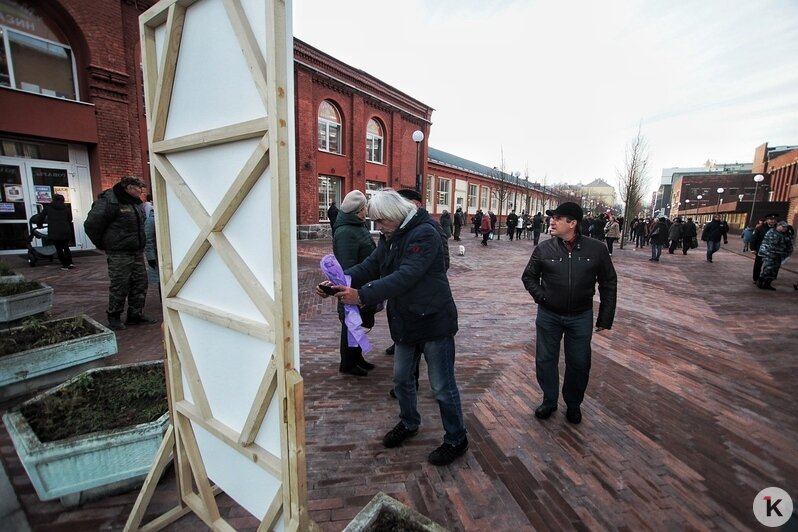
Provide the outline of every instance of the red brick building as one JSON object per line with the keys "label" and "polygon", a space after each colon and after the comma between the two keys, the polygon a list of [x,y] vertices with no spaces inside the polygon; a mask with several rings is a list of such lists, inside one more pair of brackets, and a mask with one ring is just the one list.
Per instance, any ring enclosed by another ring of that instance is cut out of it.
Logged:
{"label": "red brick building", "polygon": [[0,0],[0,29],[3,39],[0,49],[0,193],[0,251],[26,248],[27,220],[36,211],[35,203],[46,203],[53,193],[64,193],[76,219],[73,244],[78,249],[92,246],[78,221],[83,219],[97,193],[128,173],[147,177],[147,149],[140,67],[138,16],[155,2],[147,0],[58,0]]}
{"label": "red brick building", "polygon": [[[137,18],[156,0],[0,0],[0,203],[0,253],[17,253],[27,246],[28,220],[55,193],[64,194],[74,213],[74,249],[92,248],[81,225],[96,195],[129,173],[149,180],[146,127]],[[453,212],[458,204],[471,214],[481,207],[505,215],[514,204],[520,210],[543,210],[557,200],[535,184],[444,152],[431,159],[428,144],[433,108],[371,76],[295,39],[295,77],[297,216],[299,238],[315,238],[328,233],[326,210],[331,201],[339,202],[353,188],[369,193],[384,187],[415,188],[419,166],[429,211],[438,217],[444,209]],[[413,137],[415,131],[423,132],[423,140],[417,144]]]}

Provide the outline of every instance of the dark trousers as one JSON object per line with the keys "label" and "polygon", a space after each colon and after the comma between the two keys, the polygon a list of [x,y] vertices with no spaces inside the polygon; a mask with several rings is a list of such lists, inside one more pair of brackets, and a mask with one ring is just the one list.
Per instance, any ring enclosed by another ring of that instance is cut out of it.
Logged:
{"label": "dark trousers", "polygon": [[533,243],[534,245],[538,245],[540,234],[540,230],[538,229],[533,229]]}
{"label": "dark trousers", "polygon": [[483,238],[482,241],[483,245],[487,246],[487,242],[489,238],[489,232],[486,232],[482,234]]}
{"label": "dark trousers", "polygon": [[54,245],[59,259],[63,267],[67,267],[72,265],[72,257],[71,252],[69,248],[69,240],[51,240],[50,242]]}
{"label": "dark trousers", "polygon": [[679,241],[677,240],[671,240],[668,252],[670,253],[668,254],[673,254],[676,249],[678,246]]}
{"label": "dark trousers", "polygon": [[613,246],[616,239],[617,238],[611,237],[606,237],[606,244],[610,255],[612,255],[613,251]]}
{"label": "dark trousers", "polygon": [[137,253],[111,253],[107,255],[108,272],[110,281],[109,292],[109,304],[107,312],[109,316],[120,316],[125,307],[126,301],[128,318],[141,316],[144,308],[148,282],[143,253],[138,251]]}
{"label": "dark trousers", "polygon": [[686,255],[691,246],[692,242],[692,238],[691,237],[687,237],[683,239],[682,246],[682,250],[684,255]]}
{"label": "dark trousers", "polygon": [[559,378],[559,358],[561,341],[564,337],[565,373],[562,389],[563,398],[567,406],[578,406],[582,403],[589,378],[591,363],[591,343],[593,327],[593,309],[574,315],[559,315],[542,307],[538,307],[536,322],[536,372],[537,380],[543,392],[543,404],[555,406],[558,400]]}
{"label": "dark trousers", "polygon": [[644,234],[637,234],[635,237],[635,247],[639,247],[641,248],[645,246],[645,241],[646,239]]}
{"label": "dark trousers", "polygon": [[755,258],[753,269],[753,281],[756,282],[759,280],[761,273],[763,261],[762,257],[757,254]]}
{"label": "dark trousers", "polygon": [[342,321],[341,325],[340,346],[340,361],[339,370],[344,371],[359,365],[363,360],[362,350],[359,346],[351,347],[348,344],[348,330],[345,324]]}
{"label": "dark trousers", "polygon": [[454,235],[453,233],[454,240],[459,241],[460,239],[461,232],[462,226],[460,225],[455,224],[454,227]]}

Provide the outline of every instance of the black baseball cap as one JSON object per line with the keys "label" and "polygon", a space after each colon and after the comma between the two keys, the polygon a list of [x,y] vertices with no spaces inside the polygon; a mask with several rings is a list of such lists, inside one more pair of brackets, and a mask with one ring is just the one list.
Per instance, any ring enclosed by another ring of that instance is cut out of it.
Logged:
{"label": "black baseball cap", "polygon": [[546,215],[551,216],[566,216],[572,218],[578,222],[582,220],[583,216],[583,210],[578,204],[571,202],[566,202],[561,204],[555,209],[546,211]]}
{"label": "black baseball cap", "polygon": [[404,198],[412,201],[416,201],[421,202],[422,200],[420,193],[414,189],[404,188],[397,190],[397,193]]}

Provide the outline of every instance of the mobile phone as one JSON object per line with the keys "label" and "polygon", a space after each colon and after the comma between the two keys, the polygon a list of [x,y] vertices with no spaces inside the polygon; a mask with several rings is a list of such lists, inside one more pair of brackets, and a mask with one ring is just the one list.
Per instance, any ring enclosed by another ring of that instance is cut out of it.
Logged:
{"label": "mobile phone", "polygon": [[329,285],[323,284],[319,284],[318,287],[326,294],[331,296],[335,294],[341,290],[337,289],[336,289]]}

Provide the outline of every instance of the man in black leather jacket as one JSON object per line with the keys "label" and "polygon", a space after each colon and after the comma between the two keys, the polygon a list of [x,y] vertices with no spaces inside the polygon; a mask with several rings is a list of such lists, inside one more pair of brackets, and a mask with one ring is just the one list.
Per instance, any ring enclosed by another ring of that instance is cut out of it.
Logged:
{"label": "man in black leather jacket", "polygon": [[580,408],[588,382],[591,363],[591,343],[593,328],[593,298],[597,282],[600,295],[600,305],[595,327],[596,332],[611,329],[614,318],[617,290],[617,276],[606,246],[597,240],[581,236],[577,230],[583,215],[581,207],[575,203],[567,202],[545,213],[551,217],[550,233],[552,237],[535,248],[522,276],[524,286],[538,305],[536,321],[536,376],[543,393],[543,402],[535,411],[536,418],[547,419],[557,408],[558,395],[560,343],[565,336],[565,359],[566,367],[562,390],[562,395],[567,407],[566,419],[575,425],[581,422],[582,417]]}

